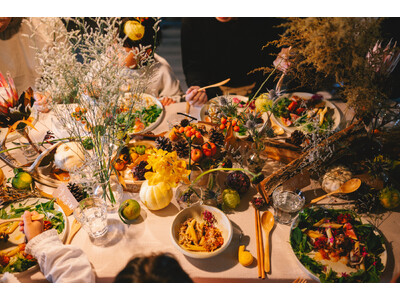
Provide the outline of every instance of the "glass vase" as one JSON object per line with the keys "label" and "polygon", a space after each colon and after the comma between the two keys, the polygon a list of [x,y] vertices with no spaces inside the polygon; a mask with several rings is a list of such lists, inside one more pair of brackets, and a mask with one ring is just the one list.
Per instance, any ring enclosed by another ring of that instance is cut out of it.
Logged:
{"label": "glass vase", "polygon": [[184,209],[193,205],[193,204],[198,203],[201,199],[201,188],[197,186],[193,186],[186,184],[180,184],[177,188],[175,192],[175,197],[180,208],[180,209]]}
{"label": "glass vase", "polygon": [[97,197],[102,198],[105,202],[107,206],[107,211],[111,213],[112,212],[116,212],[122,200],[123,196],[123,189],[117,178],[114,176],[104,183],[99,183],[95,186],[94,191],[94,196]]}
{"label": "glass vase", "polygon": [[246,166],[248,170],[254,173],[260,173],[265,165],[267,158],[267,157],[262,155],[263,149],[264,149],[263,145],[258,145],[254,144],[253,147],[250,148],[245,161],[246,161]]}

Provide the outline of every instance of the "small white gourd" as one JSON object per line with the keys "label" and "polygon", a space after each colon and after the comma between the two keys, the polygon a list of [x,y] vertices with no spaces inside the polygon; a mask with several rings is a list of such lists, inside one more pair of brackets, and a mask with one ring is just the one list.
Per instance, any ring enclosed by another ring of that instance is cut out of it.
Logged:
{"label": "small white gourd", "polygon": [[352,178],[353,176],[352,172],[347,168],[343,166],[336,166],[327,171],[323,177],[323,178],[321,186],[324,191],[328,193],[332,192],[340,188],[341,185]]}
{"label": "small white gourd", "polygon": [[57,168],[66,171],[71,171],[76,168],[80,168],[83,164],[85,160],[85,154],[80,144],[76,142],[70,142],[62,144],[58,147],[54,156],[54,162]]}
{"label": "small white gourd", "polygon": [[168,183],[162,182],[152,186],[148,184],[148,180],[145,180],[142,185],[140,191],[139,195],[142,202],[148,209],[153,210],[159,210],[164,208],[169,205],[173,197],[173,193],[172,189]]}

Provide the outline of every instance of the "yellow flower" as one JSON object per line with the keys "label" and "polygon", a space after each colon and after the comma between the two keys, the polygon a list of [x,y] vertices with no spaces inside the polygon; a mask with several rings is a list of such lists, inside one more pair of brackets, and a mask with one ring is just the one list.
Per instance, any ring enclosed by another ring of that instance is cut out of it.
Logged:
{"label": "yellow flower", "polygon": [[176,151],[170,152],[159,149],[157,151],[149,156],[147,162],[148,162],[147,169],[152,169],[152,172],[146,172],[145,177],[148,181],[150,185],[155,185],[161,182],[164,182],[168,184],[172,187],[176,187],[179,182],[182,181],[189,184],[188,175],[190,174],[190,170],[187,170],[186,162],[178,158]]}

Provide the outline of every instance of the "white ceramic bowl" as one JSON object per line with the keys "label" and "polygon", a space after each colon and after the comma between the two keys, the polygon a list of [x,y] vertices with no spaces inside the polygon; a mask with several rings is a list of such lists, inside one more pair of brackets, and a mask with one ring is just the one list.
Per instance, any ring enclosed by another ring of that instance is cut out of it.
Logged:
{"label": "white ceramic bowl", "polygon": [[[171,236],[172,242],[176,248],[186,256],[199,259],[203,259],[216,256],[225,250],[229,245],[232,239],[233,231],[231,223],[227,216],[220,210],[218,208],[205,205],[195,204],[179,212],[176,216],[172,224],[171,229]],[[224,242],[222,246],[218,249],[212,252],[199,252],[189,251],[181,247],[178,242],[179,238],[179,229],[182,223],[183,223],[189,218],[194,218],[201,223],[203,220],[202,213],[207,210],[213,214],[216,220],[215,226],[221,231]]]}

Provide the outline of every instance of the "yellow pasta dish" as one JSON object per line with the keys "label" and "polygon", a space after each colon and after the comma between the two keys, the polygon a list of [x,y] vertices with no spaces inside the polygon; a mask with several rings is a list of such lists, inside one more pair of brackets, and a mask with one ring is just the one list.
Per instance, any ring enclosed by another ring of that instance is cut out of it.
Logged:
{"label": "yellow pasta dish", "polygon": [[190,251],[201,252],[212,252],[220,248],[224,244],[224,239],[220,230],[214,226],[209,222],[199,222],[193,218],[188,218],[185,222],[181,224],[179,231],[179,245],[183,248]]}

